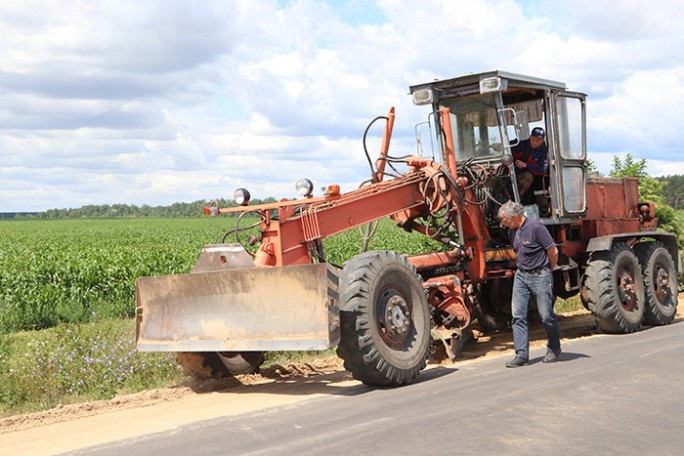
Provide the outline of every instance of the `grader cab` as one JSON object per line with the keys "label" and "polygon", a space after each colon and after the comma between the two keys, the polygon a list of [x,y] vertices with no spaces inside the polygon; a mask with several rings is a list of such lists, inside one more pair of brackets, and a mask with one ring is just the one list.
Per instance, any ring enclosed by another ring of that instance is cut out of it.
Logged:
{"label": "grader cab", "polygon": [[[137,346],[140,351],[172,351],[188,374],[199,376],[228,376],[257,370],[266,351],[327,349],[337,346],[337,353],[355,378],[369,385],[396,386],[412,382],[426,365],[432,337],[440,338],[453,358],[475,323],[486,330],[502,330],[509,324],[512,281],[515,270],[515,254],[495,212],[509,198],[524,206],[526,216],[538,218],[547,226],[560,251],[558,267],[553,271],[555,295],[566,298],[579,294],[604,332],[636,332],[643,324],[669,324],[676,314],[677,276],[682,266],[674,235],[657,231],[653,204],[639,201],[635,178],[611,179],[587,175],[585,94],[568,91],[563,83],[497,71],[491,71],[409,87],[415,104],[430,107],[427,121],[417,126],[418,154],[390,155],[390,142],[394,125],[394,108],[384,118],[384,136],[377,159],[371,160],[370,178],[356,189],[342,194],[334,184],[321,196],[314,197],[312,181],[304,179],[296,184],[303,198],[250,207],[246,189],[236,190],[237,208],[206,207],[207,215],[238,213],[234,243],[206,245],[190,274],[137,279]],[[440,242],[445,248],[407,257],[392,251],[363,251],[338,267],[327,262],[322,239],[388,217],[401,229],[419,232]],[[519,191],[512,151],[536,127],[544,128],[548,153],[548,172],[538,178],[524,195]],[[257,219],[256,254],[245,248],[240,221],[245,218]],[[424,151],[425,132],[435,146]]]}

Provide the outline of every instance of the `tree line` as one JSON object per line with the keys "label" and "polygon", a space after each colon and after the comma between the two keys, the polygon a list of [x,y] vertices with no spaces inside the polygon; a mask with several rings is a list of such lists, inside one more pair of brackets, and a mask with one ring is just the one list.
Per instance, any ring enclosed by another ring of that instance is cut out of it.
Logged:
{"label": "tree line", "polygon": [[616,156],[613,157],[613,168],[609,175],[613,177],[636,177],[638,181],[639,197],[641,201],[655,202],[656,207],[655,214],[658,220],[658,229],[675,234],[680,249],[684,249],[684,217],[681,211],[684,202],[678,193],[682,190],[681,184],[684,180],[684,176],[678,175],[659,178],[652,178],[646,171],[647,166],[646,159],[635,159],[631,154],[627,154],[624,160]]}
{"label": "tree line", "polygon": [[[177,202],[167,206],[152,206],[145,204],[141,206],[122,204],[87,205],[77,208],[50,209],[42,212],[32,213],[19,213],[5,214],[11,218],[27,218],[50,219],[79,218],[115,218],[138,217],[166,218],[183,217],[200,217],[204,206],[211,205],[211,201],[203,200],[191,202]],[[655,196],[656,203],[664,204],[675,210],[684,210],[684,175],[676,175],[654,178],[650,177],[646,171],[647,166],[646,159],[636,159],[628,153],[624,159],[613,157],[613,168],[609,174],[612,177],[630,176],[639,178],[640,195],[643,201]],[[236,207],[236,202],[222,198],[218,200],[220,207]],[[262,200],[258,199],[252,200],[251,205],[275,202],[275,198],[269,197]],[[596,171],[594,164],[590,161],[588,169]]]}
{"label": "tree line", "polygon": [[[145,204],[141,206],[124,204],[117,204],[87,205],[77,208],[50,209],[45,211],[29,214],[18,214],[13,218],[58,219],[99,218],[138,218],[142,217],[157,218],[178,218],[199,217],[203,216],[203,207],[213,205],[209,200],[198,200],[190,203],[177,202],[167,206],[152,206]],[[270,197],[263,199],[253,199],[249,205],[254,205],[275,202],[275,198]],[[231,200],[219,199],[218,204],[220,208],[235,207],[236,203]]]}
{"label": "tree line", "polygon": [[677,210],[684,210],[684,175],[674,175],[672,176],[660,177],[656,179],[665,183],[663,191],[665,202]]}
{"label": "tree line", "polygon": [[[646,159],[635,159],[631,154],[627,154],[623,160],[616,156],[613,157],[613,167],[609,174],[612,177],[636,177],[639,181],[640,199],[649,200],[643,196],[655,196],[658,202],[664,203],[676,210],[684,210],[684,175],[671,175],[654,178],[650,177],[646,171],[647,165]],[[591,162],[590,169],[595,167]]]}

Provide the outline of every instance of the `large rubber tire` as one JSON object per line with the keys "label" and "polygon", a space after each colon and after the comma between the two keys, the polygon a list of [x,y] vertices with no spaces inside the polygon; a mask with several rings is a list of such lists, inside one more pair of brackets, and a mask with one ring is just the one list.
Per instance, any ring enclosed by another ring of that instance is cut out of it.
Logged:
{"label": "large rubber tire", "polygon": [[[472,296],[474,303],[474,309],[481,329],[486,333],[492,332],[505,329],[511,321],[510,309],[510,305],[512,297],[512,279],[498,279],[485,284],[474,284]],[[503,303],[507,304],[502,308]],[[507,313],[503,308],[508,309]]]}
{"label": "large rubber tire", "polygon": [[644,284],[645,298],[644,323],[651,325],[666,325],[672,322],[676,314],[677,307],[678,279],[673,259],[661,241],[637,243],[634,249],[642,269]]}
{"label": "large rubber tire", "polygon": [[593,252],[585,273],[584,281],[586,301],[586,305],[593,314],[599,328],[605,332],[612,333],[629,333],[637,331],[641,326],[644,313],[644,284],[639,263],[633,250],[623,243],[615,243],[609,252]]}
{"label": "large rubber tire", "polygon": [[218,352],[217,354],[219,359],[224,366],[226,371],[231,375],[237,375],[256,373],[264,360],[264,356],[263,352]]}
{"label": "large rubber tire", "polygon": [[247,374],[257,372],[264,359],[263,352],[180,352],[176,354],[176,363],[182,367],[185,375],[200,379],[213,378],[218,379],[231,377],[235,375]]}
{"label": "large rubber tire", "polygon": [[343,359],[345,368],[350,371],[355,379],[372,386],[398,386],[412,382],[427,363],[430,346],[430,314],[425,293],[422,287],[422,280],[413,267],[403,256],[391,251],[373,251],[360,254],[345,263],[341,276],[340,287],[340,308],[341,340],[337,350],[338,356]]}

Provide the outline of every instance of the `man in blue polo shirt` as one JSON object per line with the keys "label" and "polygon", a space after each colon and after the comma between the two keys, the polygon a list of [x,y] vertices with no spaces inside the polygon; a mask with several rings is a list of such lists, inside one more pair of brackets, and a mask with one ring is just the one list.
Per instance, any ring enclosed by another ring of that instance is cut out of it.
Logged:
{"label": "man in blue polo shirt", "polygon": [[518,367],[526,365],[529,360],[529,338],[527,317],[529,302],[532,297],[536,298],[537,308],[547,334],[547,352],[542,361],[548,363],[557,361],[561,352],[559,323],[553,308],[553,278],[552,271],[557,264],[558,252],[554,241],[546,227],[538,220],[525,217],[521,206],[512,201],[508,201],[499,208],[498,215],[502,223],[509,228],[509,236],[516,254],[517,270],[514,279],[512,299],[512,326],[516,358],[506,363],[506,367]]}

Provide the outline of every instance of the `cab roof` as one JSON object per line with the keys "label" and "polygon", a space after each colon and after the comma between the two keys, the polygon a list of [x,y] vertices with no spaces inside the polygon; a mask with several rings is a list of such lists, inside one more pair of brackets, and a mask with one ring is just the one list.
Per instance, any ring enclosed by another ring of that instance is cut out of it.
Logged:
{"label": "cab roof", "polygon": [[479,85],[481,80],[489,78],[499,77],[508,89],[515,88],[520,88],[538,90],[546,90],[550,89],[567,90],[566,84],[562,82],[517,74],[498,70],[477,73],[473,73],[466,75],[449,79],[437,80],[427,83],[410,86],[410,93],[412,94],[419,89],[429,88],[440,94],[440,98],[455,96],[461,96],[480,91]]}

